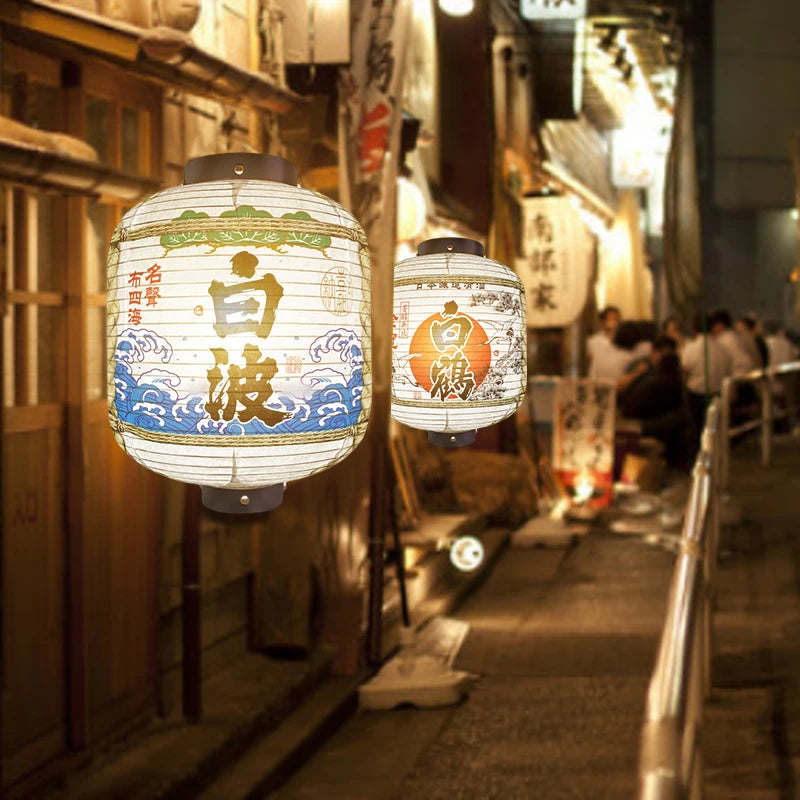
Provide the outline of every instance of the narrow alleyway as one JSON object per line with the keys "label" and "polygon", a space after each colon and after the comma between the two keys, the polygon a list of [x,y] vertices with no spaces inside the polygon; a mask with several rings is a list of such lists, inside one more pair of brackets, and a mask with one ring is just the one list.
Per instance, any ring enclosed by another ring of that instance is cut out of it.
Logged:
{"label": "narrow alleyway", "polygon": [[[665,605],[673,556],[637,538],[594,532],[570,550],[508,550],[484,585],[455,615],[472,626],[455,665],[482,675],[467,701],[455,708],[422,711],[411,709],[356,714],[321,751],[273,797],[279,800],[408,798],[412,800],[630,798],[635,796],[639,733],[646,688]],[[713,688],[704,731],[707,796],[713,800],[787,800],[798,796],[795,772],[800,760],[800,699],[798,623],[800,617],[800,541],[797,536],[800,455],[795,441],[777,442],[774,467],[760,469],[755,446],[745,445],[736,450],[731,489],[745,509],[745,524],[730,531],[720,569]]]}
{"label": "narrow alleyway", "polygon": [[455,615],[471,624],[471,631],[456,660],[456,666],[482,675],[468,700],[456,708],[428,711],[408,709],[383,713],[359,712],[298,775],[273,796],[282,800],[321,798],[364,800],[399,797],[426,800],[542,798],[597,798],[600,786],[604,797],[631,797],[635,789],[639,729],[647,682],[663,615],[672,558],[668,552],[644,545],[639,539],[597,533],[570,550],[508,550],[484,585]]}

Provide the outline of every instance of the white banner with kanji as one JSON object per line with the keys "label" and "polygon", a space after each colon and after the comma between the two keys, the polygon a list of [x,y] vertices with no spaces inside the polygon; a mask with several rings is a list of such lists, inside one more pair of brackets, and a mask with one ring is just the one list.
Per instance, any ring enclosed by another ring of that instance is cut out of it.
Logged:
{"label": "white banner with kanji", "polygon": [[515,261],[516,271],[524,284],[527,301],[527,324],[529,328],[561,327],[571,324],[582,311],[587,301],[594,248],[594,241],[570,200],[562,196],[525,198],[522,202],[523,223],[522,238],[522,257]]}
{"label": "white banner with kanji", "polygon": [[560,480],[570,488],[581,482],[589,482],[593,488],[596,504],[603,505],[610,501],[613,473],[616,400],[616,389],[613,382],[588,379],[562,378],[556,385],[553,448],[553,467]]}

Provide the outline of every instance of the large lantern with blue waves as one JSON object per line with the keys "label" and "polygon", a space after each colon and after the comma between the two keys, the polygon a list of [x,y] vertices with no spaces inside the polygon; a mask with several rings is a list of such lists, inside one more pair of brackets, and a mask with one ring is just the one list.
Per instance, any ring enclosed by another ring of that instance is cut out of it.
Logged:
{"label": "large lantern with blue waves", "polygon": [[160,192],[126,213],[111,240],[108,269],[109,419],[118,444],[144,467],[174,479],[203,486],[203,504],[220,511],[262,511],[280,504],[285,482],[310,476],[345,458],[364,437],[370,406],[370,291],[369,258],[365,235],[352,214],[326,197],[298,187],[295,168],[283,159],[256,154],[220,154],[187,162],[184,185]]}

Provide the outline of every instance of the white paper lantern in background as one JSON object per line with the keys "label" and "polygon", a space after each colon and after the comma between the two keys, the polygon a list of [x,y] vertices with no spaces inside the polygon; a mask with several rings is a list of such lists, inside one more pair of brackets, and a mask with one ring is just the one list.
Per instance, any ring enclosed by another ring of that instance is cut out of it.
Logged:
{"label": "white paper lantern in background", "polygon": [[350,212],[320,194],[299,188],[294,167],[283,159],[256,154],[224,154],[188,161],[184,185],[162,191],[127,212],[114,233],[109,253],[108,290],[109,413],[116,440],[131,457],[147,468],[177,480],[202,485],[204,504],[219,511],[263,511],[281,503],[284,482],[312,475],[345,458],[364,437],[371,402],[369,259],[365,235]]}
{"label": "white paper lantern in background", "polygon": [[528,303],[527,323],[530,328],[549,327],[563,327],[572,323],[582,311],[587,301],[592,267],[594,260],[594,242],[571,198],[553,195],[522,199],[523,226],[521,258],[516,259],[515,267],[523,282]]}
{"label": "white paper lantern in background", "polygon": [[397,180],[397,240],[404,241],[414,239],[423,231],[427,218],[427,204],[422,191],[414,181],[401,175]]}
{"label": "white paper lantern in background", "polygon": [[526,382],[526,337],[524,292],[520,280],[508,267],[484,257],[482,244],[469,239],[449,237],[428,240],[420,244],[416,256],[396,264],[394,278],[392,390],[392,417],[399,422],[427,431],[430,442],[444,446],[459,446],[473,443],[477,429],[498,422],[515,412],[523,399]]}

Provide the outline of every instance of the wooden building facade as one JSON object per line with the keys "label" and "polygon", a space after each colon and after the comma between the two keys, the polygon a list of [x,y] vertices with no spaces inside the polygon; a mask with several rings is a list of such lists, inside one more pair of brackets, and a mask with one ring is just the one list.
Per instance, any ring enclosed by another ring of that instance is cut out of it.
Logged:
{"label": "wooden building facade", "polygon": [[[169,710],[180,656],[179,592],[182,488],[136,466],[115,444],[106,418],[105,267],[108,240],[120,216],[143,196],[181,181],[183,165],[191,157],[226,150],[261,150],[266,118],[290,109],[298,99],[281,84],[279,65],[264,63],[259,23],[264,11],[255,0],[187,4],[179,14],[161,2],[162,18],[153,20],[149,4],[130,3],[115,7],[128,19],[112,19],[114,8],[93,0],[70,3],[10,1],[0,8],[0,224],[2,231],[2,705],[2,785],[17,785],[63,754],[98,744],[156,710]],[[246,646],[246,586],[252,569],[251,526],[207,521],[203,524],[204,586],[213,597],[205,644],[227,643],[228,655],[210,661],[210,670]],[[224,537],[225,556],[215,552]]]}

